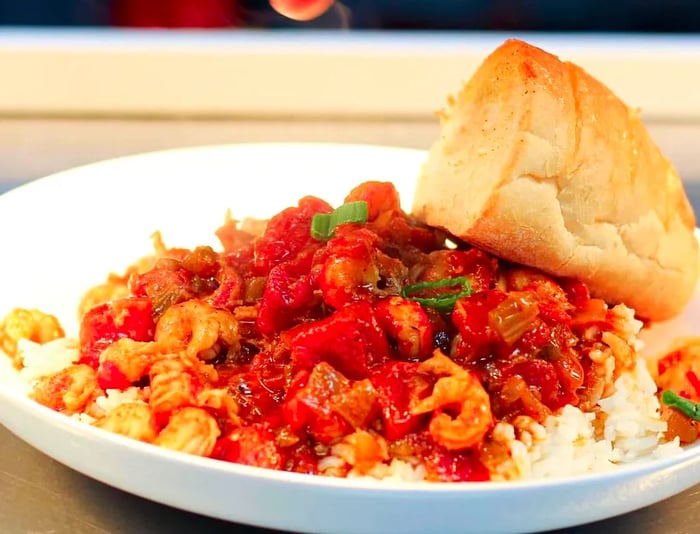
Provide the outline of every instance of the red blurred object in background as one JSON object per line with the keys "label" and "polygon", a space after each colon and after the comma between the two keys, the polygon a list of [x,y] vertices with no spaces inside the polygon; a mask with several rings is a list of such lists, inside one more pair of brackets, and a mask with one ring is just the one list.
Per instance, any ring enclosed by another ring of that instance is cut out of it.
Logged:
{"label": "red blurred object in background", "polygon": [[[237,0],[113,0],[111,13],[113,25],[120,26],[147,28],[214,28],[237,27],[243,26],[242,7]],[[325,13],[335,0],[269,0],[269,3],[275,11],[288,18],[300,21],[307,21],[318,17]]]}
{"label": "red blurred object in background", "polygon": [[334,0],[269,0],[271,6],[279,13],[291,19],[302,21],[306,21],[314,19],[320,16],[326,12],[334,2]]}
{"label": "red blurred object in background", "polygon": [[112,0],[112,21],[114,25],[145,28],[214,28],[239,26],[236,16],[236,2],[231,0]]}

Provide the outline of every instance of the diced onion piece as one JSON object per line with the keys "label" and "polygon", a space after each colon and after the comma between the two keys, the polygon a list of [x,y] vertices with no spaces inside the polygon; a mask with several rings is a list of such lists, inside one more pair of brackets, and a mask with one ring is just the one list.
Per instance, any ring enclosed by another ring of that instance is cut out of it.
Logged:
{"label": "diced onion piece", "polygon": [[615,359],[615,364],[616,378],[621,371],[632,368],[635,364],[636,360],[636,355],[633,348],[621,338],[611,332],[607,331],[602,334],[601,338],[602,342],[609,346],[611,349]]}
{"label": "diced onion piece", "polygon": [[488,313],[488,318],[489,324],[500,336],[505,343],[511,345],[520,339],[531,327],[532,323],[539,313],[539,309],[533,297],[530,293],[524,292],[522,293],[511,293],[506,300],[505,300]]}
{"label": "diced onion piece", "polygon": [[590,299],[586,302],[585,306],[578,310],[572,319],[571,324],[574,325],[582,325],[594,323],[601,323],[606,321],[606,316],[608,307],[604,300],[600,299]]}
{"label": "diced onion piece", "polygon": [[665,435],[666,439],[670,441],[676,437],[678,437],[681,443],[694,443],[698,438],[698,429],[697,425],[693,423],[693,420],[683,413],[674,409],[669,408],[662,411],[662,418],[667,422],[667,429]]}
{"label": "diced onion piece", "polygon": [[367,423],[369,417],[375,405],[376,393],[369,379],[365,379],[354,383],[348,391],[333,396],[330,403],[331,408],[338,413],[351,425],[355,428],[360,428]]}

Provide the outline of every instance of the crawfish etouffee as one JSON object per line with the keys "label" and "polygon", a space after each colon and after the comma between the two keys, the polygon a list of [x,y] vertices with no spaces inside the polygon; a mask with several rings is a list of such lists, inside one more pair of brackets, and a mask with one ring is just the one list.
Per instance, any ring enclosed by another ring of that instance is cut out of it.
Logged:
{"label": "crawfish etouffee", "polygon": [[[591,297],[584,283],[569,279],[556,279],[529,268],[511,264],[416,221],[402,211],[398,194],[391,183],[365,182],[350,192],[340,209],[310,195],[261,224],[228,219],[217,231],[221,247],[167,248],[158,237],[154,256],[137,260],[123,275],[113,275],[84,296],[78,342],[66,341],[56,318],[37,310],[14,310],[0,328],[2,346],[19,367],[37,366],[37,353],[70,355],[65,366],[33,374],[31,396],[41,404],[112,432],[167,448],[229,462],[311,474],[454,482],[515,479],[604,469],[646,455],[671,454],[679,442],[660,414],[656,385],[636,354],[640,325],[629,308]],[[673,422],[685,441],[695,440],[697,426]],[[663,378],[675,364],[689,365],[686,358],[666,357]],[[637,425],[632,433],[620,428],[631,421]]]}

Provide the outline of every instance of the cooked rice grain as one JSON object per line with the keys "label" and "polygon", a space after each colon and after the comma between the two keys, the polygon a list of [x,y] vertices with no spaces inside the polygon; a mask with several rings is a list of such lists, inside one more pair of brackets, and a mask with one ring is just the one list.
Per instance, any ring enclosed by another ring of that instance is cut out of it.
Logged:
{"label": "cooked rice grain", "polygon": [[595,413],[585,413],[572,406],[565,406],[559,415],[550,417],[546,423],[547,432],[545,439],[534,444],[529,451],[531,466],[529,477],[534,478],[547,478],[607,471],[619,464],[670,456],[680,453],[681,449],[677,440],[665,444],[663,436],[667,425],[661,420],[659,412],[660,405],[656,395],[656,386],[643,360],[639,358],[633,370],[624,373],[615,381],[613,394],[598,402],[604,422],[603,436],[596,436],[594,424]]}
{"label": "cooked rice grain", "polygon": [[42,345],[26,339],[20,339],[17,344],[19,356],[23,366],[19,373],[20,381],[14,381],[17,388],[27,395],[31,392],[35,383],[39,378],[56,373],[78,361],[79,357],[79,348],[77,340],[66,338],[58,338]]}

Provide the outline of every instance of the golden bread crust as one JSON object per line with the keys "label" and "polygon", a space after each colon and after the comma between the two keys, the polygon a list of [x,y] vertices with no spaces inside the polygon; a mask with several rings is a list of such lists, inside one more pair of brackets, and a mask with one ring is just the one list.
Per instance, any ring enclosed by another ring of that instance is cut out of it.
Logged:
{"label": "golden bread crust", "polygon": [[574,277],[586,282],[593,294],[612,303],[624,302],[647,320],[663,320],[678,314],[690,300],[698,280],[698,244],[694,234],[696,219],[677,172],[652,141],[636,110],[630,109],[605,86],[580,68],[523,41],[509,40],[493,52],[441,114],[441,135],[431,148],[416,190],[413,214],[428,224],[444,228],[456,236],[508,260],[529,265],[558,276]]}

